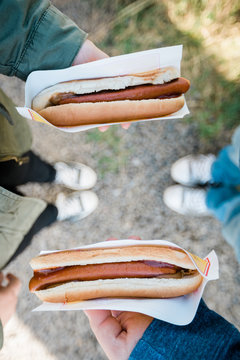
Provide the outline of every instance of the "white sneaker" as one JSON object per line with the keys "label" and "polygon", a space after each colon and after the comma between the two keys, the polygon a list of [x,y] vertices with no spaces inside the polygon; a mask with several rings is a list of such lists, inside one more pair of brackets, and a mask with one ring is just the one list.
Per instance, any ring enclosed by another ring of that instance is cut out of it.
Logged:
{"label": "white sneaker", "polygon": [[171,170],[171,175],[174,181],[179,183],[183,185],[190,186],[202,185],[206,184],[211,181],[211,169],[212,165],[216,158],[212,153],[207,155],[189,155],[179,159],[172,165]]}
{"label": "white sneaker", "polygon": [[69,220],[76,221],[84,218],[91,214],[97,207],[98,203],[98,197],[94,192],[90,191],[82,191],[80,192],[75,192],[68,196],[66,196],[62,193],[59,193],[56,200],[56,206],[58,210],[58,214],[57,219],[58,221]]}
{"label": "white sneaker", "polygon": [[55,184],[59,184],[64,185],[69,188],[75,190],[84,190],[92,188],[96,184],[97,176],[94,170],[87,166],[83,164],[75,162],[57,162],[54,166],[56,170]]}
{"label": "white sneaker", "polygon": [[184,215],[203,216],[207,216],[211,214],[206,205],[206,190],[197,188],[190,188],[179,185],[175,185],[167,188],[164,193],[163,196],[164,203],[172,210],[176,212]]}

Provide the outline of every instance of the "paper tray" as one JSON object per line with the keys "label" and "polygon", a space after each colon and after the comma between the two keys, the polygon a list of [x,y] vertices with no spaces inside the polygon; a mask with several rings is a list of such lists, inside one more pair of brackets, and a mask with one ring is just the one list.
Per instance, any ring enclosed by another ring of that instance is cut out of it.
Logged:
{"label": "paper tray", "polygon": [[[217,256],[213,250],[203,260],[193,255],[177,245],[173,243],[163,240],[150,240],[146,241],[130,240],[118,240],[116,241],[109,241],[95,244],[88,246],[81,247],[78,249],[90,248],[123,246],[140,245],[152,244],[153,245],[163,245],[175,247],[182,249],[187,254],[204,278],[200,287],[194,292],[188,295],[170,299],[126,299],[106,298],[70,303],[44,303],[32,311],[70,311],[75,310],[98,309],[129,311],[139,312],[176,325],[187,325],[193,320],[195,315],[205,287],[208,281],[218,279],[219,275],[218,262]],[[41,254],[47,253],[49,252],[41,252]]]}

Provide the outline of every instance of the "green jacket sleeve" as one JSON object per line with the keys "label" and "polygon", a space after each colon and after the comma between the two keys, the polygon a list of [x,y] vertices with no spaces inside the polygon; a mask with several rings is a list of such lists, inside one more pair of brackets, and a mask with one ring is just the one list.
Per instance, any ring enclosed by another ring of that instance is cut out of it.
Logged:
{"label": "green jacket sleeve", "polygon": [[72,21],[57,9],[47,0],[2,0],[0,3],[0,12],[1,16],[0,29],[0,73],[9,76],[16,76],[25,81],[30,72],[35,70],[58,69],[70,66],[79,50],[86,38],[86,34]]}

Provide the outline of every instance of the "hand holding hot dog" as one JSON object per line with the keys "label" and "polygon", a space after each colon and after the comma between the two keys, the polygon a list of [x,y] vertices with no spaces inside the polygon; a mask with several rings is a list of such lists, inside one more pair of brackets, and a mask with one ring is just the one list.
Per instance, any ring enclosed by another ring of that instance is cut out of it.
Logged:
{"label": "hand holding hot dog", "polygon": [[[117,359],[119,360],[128,359],[134,348],[153,319],[153,318],[143,314],[131,312],[126,312],[102,310],[84,310],[85,313],[89,320],[91,328],[104,351],[109,358],[110,359]],[[142,239],[137,236],[130,236],[129,239],[140,240]],[[113,237],[106,240],[108,241],[118,239]]]}
{"label": "hand holding hot dog", "polygon": [[[103,59],[108,57],[109,56],[93,44],[93,42],[89,40],[86,40],[80,49],[77,55],[74,60],[73,65],[72,63],[73,66],[98,60]],[[101,126],[103,127],[99,127],[99,131],[104,132],[110,127],[108,126]],[[130,126],[129,122],[121,125],[123,129],[128,129]]]}
{"label": "hand holding hot dog", "polygon": [[152,321],[154,319],[144,314],[129,312],[115,312],[107,310],[86,310],[85,313],[89,320],[91,328],[101,346],[109,359],[114,360],[127,360],[137,343],[142,338],[143,334]]}

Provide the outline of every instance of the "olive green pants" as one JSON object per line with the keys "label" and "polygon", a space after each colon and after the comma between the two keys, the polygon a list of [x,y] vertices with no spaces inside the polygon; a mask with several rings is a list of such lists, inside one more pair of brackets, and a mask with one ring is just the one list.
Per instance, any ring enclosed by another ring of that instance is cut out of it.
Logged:
{"label": "olive green pants", "polygon": [[[45,201],[39,199],[23,197],[15,194],[1,187],[0,188],[0,269],[4,267],[4,266],[12,256],[25,236],[31,228],[34,223],[46,206]],[[0,89],[0,161],[16,160],[19,164],[26,159],[21,156],[25,153],[30,150],[32,142],[31,132],[26,119],[19,115],[12,101]]]}

